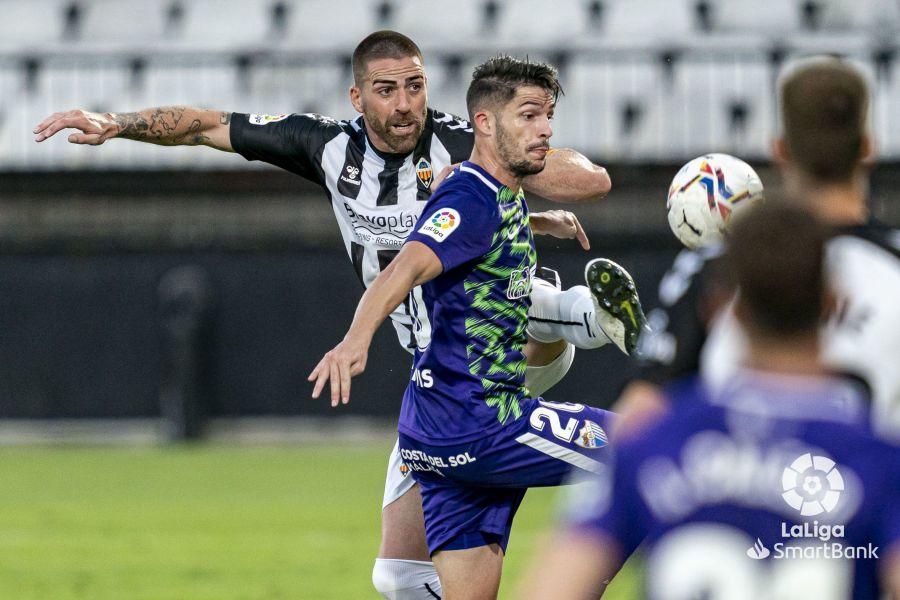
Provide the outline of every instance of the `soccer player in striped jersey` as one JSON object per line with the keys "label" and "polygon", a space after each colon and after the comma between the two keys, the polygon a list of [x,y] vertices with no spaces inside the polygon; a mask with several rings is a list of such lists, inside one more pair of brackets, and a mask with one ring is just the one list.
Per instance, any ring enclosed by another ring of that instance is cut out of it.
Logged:
{"label": "soccer player in striped jersey", "polygon": [[[436,180],[471,154],[475,136],[468,121],[427,107],[427,82],[422,54],[414,42],[394,31],[373,32],[358,45],[353,55],[354,86],[350,90],[350,102],[362,116],[352,120],[339,120],[317,114],[263,115],[171,106],[130,113],[92,113],[76,110],[51,115],[34,129],[39,143],[64,129],[76,129],[68,138],[71,143],[98,145],[116,137],[170,146],[203,145],[273,164],[321,185],[334,212],[347,253],[360,280],[367,288],[397,254],[430,197]],[[586,285],[563,289],[539,277],[534,280],[527,347],[529,388],[540,394],[564,377],[573,360],[574,348],[594,349],[613,341],[624,353],[632,351],[644,318],[629,275],[614,263],[603,263],[610,273],[624,280],[627,297],[612,303],[608,297],[595,298]],[[373,573],[376,588],[386,597],[398,600],[429,599],[441,589],[430,560],[423,535],[420,496],[395,447],[389,462],[383,502],[382,543]],[[523,179],[523,188],[558,202],[575,203],[599,199],[611,189],[607,172],[571,149],[548,150],[545,169]],[[401,344],[410,352],[426,342],[429,325],[425,313],[413,311],[422,300],[421,290],[416,290],[392,312],[391,319]],[[576,239],[587,249],[589,243],[576,217],[566,210],[530,214],[532,232]],[[632,314],[622,312],[621,303],[626,300]],[[600,276],[597,262],[589,277]],[[602,295],[598,281],[587,281]],[[597,308],[602,301],[610,302],[608,309]]]}

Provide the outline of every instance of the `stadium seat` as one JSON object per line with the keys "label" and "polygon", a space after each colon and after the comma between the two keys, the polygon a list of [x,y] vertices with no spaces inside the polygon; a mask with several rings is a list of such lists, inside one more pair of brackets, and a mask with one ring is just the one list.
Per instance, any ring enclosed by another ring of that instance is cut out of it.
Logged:
{"label": "stadium seat", "polygon": [[799,0],[756,0],[752,2],[745,0],[706,0],[710,8],[710,21],[714,30],[722,32],[760,32],[774,39],[786,33],[795,32],[801,28],[801,17],[802,11]]}
{"label": "stadium seat", "polygon": [[682,156],[692,156],[710,152],[723,152],[737,154],[746,159],[768,157],[769,144],[775,130],[775,109],[774,74],[766,55],[750,56],[738,53],[731,55],[723,53],[714,60],[687,57],[676,62],[671,112],[667,127],[667,138],[671,143],[672,151]]}
{"label": "stadium seat", "polygon": [[169,10],[173,0],[92,0],[84,4],[79,37],[80,44],[107,48],[111,51],[150,47],[172,37],[174,31],[167,31],[169,20]]}
{"label": "stadium seat", "polygon": [[[27,140],[33,144],[30,136],[23,140],[22,136],[27,134],[28,128],[24,128],[18,123],[25,118],[23,114],[28,105],[23,100],[25,96],[24,74],[21,68],[11,62],[1,62],[0,67],[0,155],[3,159],[4,166],[18,166],[23,159],[23,148]],[[39,122],[35,121],[32,127]]]}
{"label": "stadium seat", "polygon": [[268,2],[240,0],[191,0],[180,2],[183,9],[183,23],[178,45],[182,48],[208,50],[236,50],[259,47],[272,43],[275,30],[275,20],[272,4]]}
{"label": "stadium seat", "polygon": [[523,50],[547,48],[552,49],[568,45],[573,40],[589,32],[592,25],[587,0],[556,0],[549,6],[545,0],[516,0],[504,2],[501,6],[497,21],[498,27],[496,41],[505,46]]}
{"label": "stadium seat", "polygon": [[316,112],[340,119],[354,117],[356,114],[349,102],[349,88],[352,83],[351,73],[337,59],[324,63],[308,61],[300,63],[279,62],[254,65],[250,73],[249,96],[241,101],[237,109],[246,112],[271,114]]}
{"label": "stadium seat", "polygon": [[824,30],[856,30],[867,33],[896,31],[900,25],[900,5],[894,0],[813,0],[806,3],[805,19],[812,28]]}
{"label": "stadium seat", "polygon": [[382,20],[381,8],[386,5],[384,0],[302,0],[291,3],[287,18],[286,33],[284,44],[286,48],[304,50],[329,50],[349,55],[360,41],[370,32],[389,26],[389,21]]}
{"label": "stadium seat", "polygon": [[66,4],[61,0],[32,0],[25,2],[14,0],[0,0],[0,51],[11,52],[26,52],[36,50],[46,51],[61,43],[66,32]]}
{"label": "stadium seat", "polygon": [[456,115],[467,119],[467,113],[465,99],[465,93],[473,65],[454,60],[448,61],[442,58],[426,59],[426,71],[428,78],[428,85],[429,105],[438,110]]}
{"label": "stadium seat", "polygon": [[594,39],[596,43],[614,46],[632,46],[653,48],[687,41],[690,34],[696,30],[698,19],[694,0],[643,0],[637,5],[631,0],[603,0],[600,18],[600,30]]}
{"label": "stadium seat", "polygon": [[485,32],[487,25],[486,19],[485,0],[471,0],[455,3],[450,8],[445,0],[414,0],[416,1],[396,3],[390,27],[412,38],[423,50],[427,55],[431,51],[459,51],[478,44],[479,39]]}
{"label": "stadium seat", "polygon": [[900,75],[895,68],[888,81],[884,81],[877,91],[873,100],[873,133],[879,158],[886,156],[897,158],[900,154],[900,101]]}
{"label": "stadium seat", "polygon": [[602,60],[580,57],[573,60],[567,71],[568,75],[564,82],[567,92],[559,105],[554,122],[554,145],[575,147],[582,151],[606,160],[657,157],[665,146],[664,132],[661,128],[665,98],[669,87],[663,78],[661,66],[649,57],[638,60],[625,61],[618,57],[606,57]]}

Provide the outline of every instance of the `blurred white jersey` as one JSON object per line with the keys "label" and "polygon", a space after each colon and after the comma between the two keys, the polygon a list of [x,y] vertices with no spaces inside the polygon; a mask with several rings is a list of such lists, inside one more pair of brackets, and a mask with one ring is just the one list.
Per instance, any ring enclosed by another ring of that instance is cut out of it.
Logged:
{"label": "blurred white jersey", "polygon": [[[877,225],[867,225],[842,231],[827,244],[827,264],[830,282],[837,299],[837,308],[823,331],[823,361],[835,371],[857,377],[866,382],[871,391],[873,403],[872,423],[878,432],[896,441],[900,439],[900,231]],[[734,375],[746,352],[746,342],[730,306],[715,319],[700,358],[700,373],[717,390]]]}

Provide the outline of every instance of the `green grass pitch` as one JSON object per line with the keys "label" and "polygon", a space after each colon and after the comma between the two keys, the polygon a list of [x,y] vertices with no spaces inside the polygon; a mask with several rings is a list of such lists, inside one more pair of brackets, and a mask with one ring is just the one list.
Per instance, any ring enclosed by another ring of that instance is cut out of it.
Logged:
{"label": "green grass pitch", "polygon": [[[379,539],[380,503],[389,442],[381,445],[250,447],[207,445],[192,447],[144,448],[18,447],[0,451],[0,597],[21,600],[211,600],[338,599],[377,598],[369,578]],[[515,524],[500,597],[510,598],[529,562],[536,539],[552,522],[554,490],[530,491]],[[611,589],[605,598],[632,598],[635,576],[629,570]]]}

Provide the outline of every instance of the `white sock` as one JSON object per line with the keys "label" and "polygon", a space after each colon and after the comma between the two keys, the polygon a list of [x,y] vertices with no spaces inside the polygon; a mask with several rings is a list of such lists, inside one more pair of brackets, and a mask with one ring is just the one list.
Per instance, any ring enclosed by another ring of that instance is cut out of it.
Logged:
{"label": "white sock", "polygon": [[441,598],[441,586],[435,569],[432,562],[422,561],[376,558],[372,576],[373,585],[385,600],[433,600]]}
{"label": "white sock", "polygon": [[596,323],[594,301],[587,286],[575,286],[564,291],[558,289],[548,282],[535,277],[531,297],[532,305],[529,313],[528,334],[538,342],[551,343],[562,339],[581,349],[595,349],[611,342]]}

